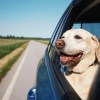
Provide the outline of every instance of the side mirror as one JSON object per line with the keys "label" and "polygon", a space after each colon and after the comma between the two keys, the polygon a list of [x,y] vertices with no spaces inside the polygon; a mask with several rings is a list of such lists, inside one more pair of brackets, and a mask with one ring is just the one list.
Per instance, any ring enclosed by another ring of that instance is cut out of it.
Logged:
{"label": "side mirror", "polygon": [[36,89],[35,88],[31,88],[28,93],[27,98],[27,100],[36,100]]}

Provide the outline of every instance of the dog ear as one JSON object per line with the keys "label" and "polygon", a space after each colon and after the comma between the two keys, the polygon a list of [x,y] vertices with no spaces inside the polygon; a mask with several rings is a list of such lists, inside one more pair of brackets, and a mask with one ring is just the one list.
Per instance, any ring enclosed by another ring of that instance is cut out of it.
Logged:
{"label": "dog ear", "polygon": [[100,44],[96,36],[93,36],[91,37],[94,42],[95,42],[96,46],[96,56],[99,62],[100,62]]}

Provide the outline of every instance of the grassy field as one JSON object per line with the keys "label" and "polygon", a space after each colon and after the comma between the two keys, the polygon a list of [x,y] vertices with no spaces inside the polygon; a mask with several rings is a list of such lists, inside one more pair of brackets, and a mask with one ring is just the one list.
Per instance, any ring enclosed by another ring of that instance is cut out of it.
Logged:
{"label": "grassy field", "polygon": [[25,49],[27,47],[28,43],[25,43],[23,44],[18,48],[14,50],[12,50],[14,51],[9,54],[5,56],[7,57],[2,58],[0,61],[0,83],[2,79],[7,73],[11,68],[16,61],[20,56]]}
{"label": "grassy field", "polygon": [[12,66],[15,62],[20,56],[27,46],[28,42],[28,40],[14,39],[0,39],[0,82],[2,79],[11,68]]}
{"label": "grassy field", "polygon": [[0,46],[0,59],[1,59],[6,55],[10,53],[14,50],[16,49],[25,43],[26,42],[20,42],[18,43],[11,44],[7,45],[4,45]]}
{"label": "grassy field", "polygon": [[1,59],[5,56],[10,53],[14,50],[21,46],[22,45],[26,42],[27,42],[27,40],[23,40],[13,39],[0,39],[0,59]]}
{"label": "grassy field", "polygon": [[48,45],[49,41],[50,40],[35,40],[38,42]]}
{"label": "grassy field", "polygon": [[18,43],[23,42],[28,40],[18,39],[0,39],[0,46],[8,45]]}
{"label": "grassy field", "polygon": [[42,43],[48,45],[48,44],[50,40],[50,38],[32,38],[32,40]]}

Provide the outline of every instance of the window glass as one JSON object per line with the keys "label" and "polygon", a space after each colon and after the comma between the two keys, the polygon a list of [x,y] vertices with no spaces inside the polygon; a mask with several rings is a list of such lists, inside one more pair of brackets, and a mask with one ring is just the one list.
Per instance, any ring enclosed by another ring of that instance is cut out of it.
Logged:
{"label": "window glass", "polygon": [[98,37],[99,40],[100,38],[100,23],[82,23],[82,28],[87,30]]}
{"label": "window glass", "polygon": [[75,29],[81,28],[81,23],[75,23],[72,28]]}
{"label": "window glass", "polygon": [[97,39],[100,39],[100,23],[74,23],[73,27],[71,28],[76,29],[81,28],[86,30],[95,35],[99,38]]}

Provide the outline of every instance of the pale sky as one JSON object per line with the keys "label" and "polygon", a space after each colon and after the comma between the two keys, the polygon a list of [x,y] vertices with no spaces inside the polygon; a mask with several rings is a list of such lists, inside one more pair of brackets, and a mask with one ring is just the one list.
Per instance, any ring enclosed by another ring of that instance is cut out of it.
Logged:
{"label": "pale sky", "polygon": [[30,37],[51,37],[52,34],[60,18],[67,7],[68,7],[69,3],[73,0],[0,0],[0,35],[4,35],[2,36],[9,35],[21,36]]}

